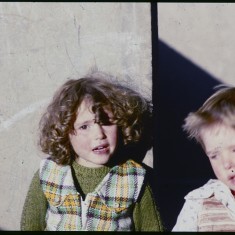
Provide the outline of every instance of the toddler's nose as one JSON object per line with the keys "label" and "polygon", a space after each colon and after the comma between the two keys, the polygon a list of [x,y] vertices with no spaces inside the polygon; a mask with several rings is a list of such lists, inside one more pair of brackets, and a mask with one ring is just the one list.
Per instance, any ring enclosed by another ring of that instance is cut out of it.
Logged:
{"label": "toddler's nose", "polygon": [[223,164],[225,169],[230,169],[233,165],[232,161],[230,161],[232,160],[227,157],[224,157],[223,160]]}

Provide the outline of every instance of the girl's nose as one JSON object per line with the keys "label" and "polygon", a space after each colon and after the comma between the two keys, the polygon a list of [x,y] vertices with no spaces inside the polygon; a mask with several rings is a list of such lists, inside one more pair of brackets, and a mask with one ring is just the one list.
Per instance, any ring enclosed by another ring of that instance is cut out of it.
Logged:
{"label": "girl's nose", "polygon": [[94,129],[93,129],[95,137],[95,139],[104,139],[105,137],[104,131],[101,125],[97,123],[94,124]]}

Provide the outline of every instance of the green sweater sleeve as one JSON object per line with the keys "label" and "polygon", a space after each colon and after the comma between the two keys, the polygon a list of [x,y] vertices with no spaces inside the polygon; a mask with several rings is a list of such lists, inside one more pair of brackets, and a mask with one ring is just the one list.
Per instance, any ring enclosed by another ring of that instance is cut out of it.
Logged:
{"label": "green sweater sleeve", "polygon": [[39,171],[37,171],[34,176],[32,180],[25,200],[21,217],[21,223],[20,225],[21,231],[42,231],[44,230],[46,226],[45,219],[47,208],[47,201],[45,196],[42,190],[40,183],[39,175]]}
{"label": "green sweater sleeve", "polygon": [[134,222],[135,226],[135,231],[164,231],[164,230],[158,209],[153,198],[152,191],[149,185],[146,185],[143,195],[139,202],[137,202],[134,208],[133,217]]}

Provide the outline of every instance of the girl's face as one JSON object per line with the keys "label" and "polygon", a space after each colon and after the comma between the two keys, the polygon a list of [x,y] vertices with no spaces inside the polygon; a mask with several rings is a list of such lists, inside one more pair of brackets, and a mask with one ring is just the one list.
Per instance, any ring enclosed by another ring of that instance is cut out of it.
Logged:
{"label": "girl's face", "polygon": [[[78,157],[76,160],[79,164],[88,167],[96,168],[105,165],[110,159],[116,150],[118,138],[118,130],[117,125],[112,124],[108,122],[107,124],[102,124],[95,123],[95,114],[91,111],[92,103],[88,99],[84,99],[79,107],[77,111],[77,117],[74,126],[75,131],[69,135],[70,141],[73,148]],[[108,111],[104,111],[111,120],[112,118],[112,113]]]}
{"label": "girl's face", "polygon": [[209,158],[212,167],[215,174],[218,179],[224,183],[235,193],[235,130],[231,127],[224,124],[215,124],[208,127],[203,128],[200,132],[200,136],[204,145],[205,152]]}

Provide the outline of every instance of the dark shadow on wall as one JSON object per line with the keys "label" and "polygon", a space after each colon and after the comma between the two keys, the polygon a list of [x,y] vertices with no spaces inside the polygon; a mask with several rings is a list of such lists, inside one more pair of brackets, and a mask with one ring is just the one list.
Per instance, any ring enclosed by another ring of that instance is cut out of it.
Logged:
{"label": "dark shadow on wall", "polygon": [[207,158],[199,145],[194,141],[188,140],[186,135],[182,130],[182,126],[184,119],[190,111],[194,111],[201,106],[204,101],[215,91],[213,87],[221,83],[196,65],[160,40],[159,39],[157,65],[152,65],[157,67],[157,76],[153,82],[154,122],[155,120],[154,131],[154,173],[155,171],[154,191],[156,199],[164,224],[168,231],[171,231],[184,202],[184,196],[190,191],[206,183],[209,178],[215,178]]}

